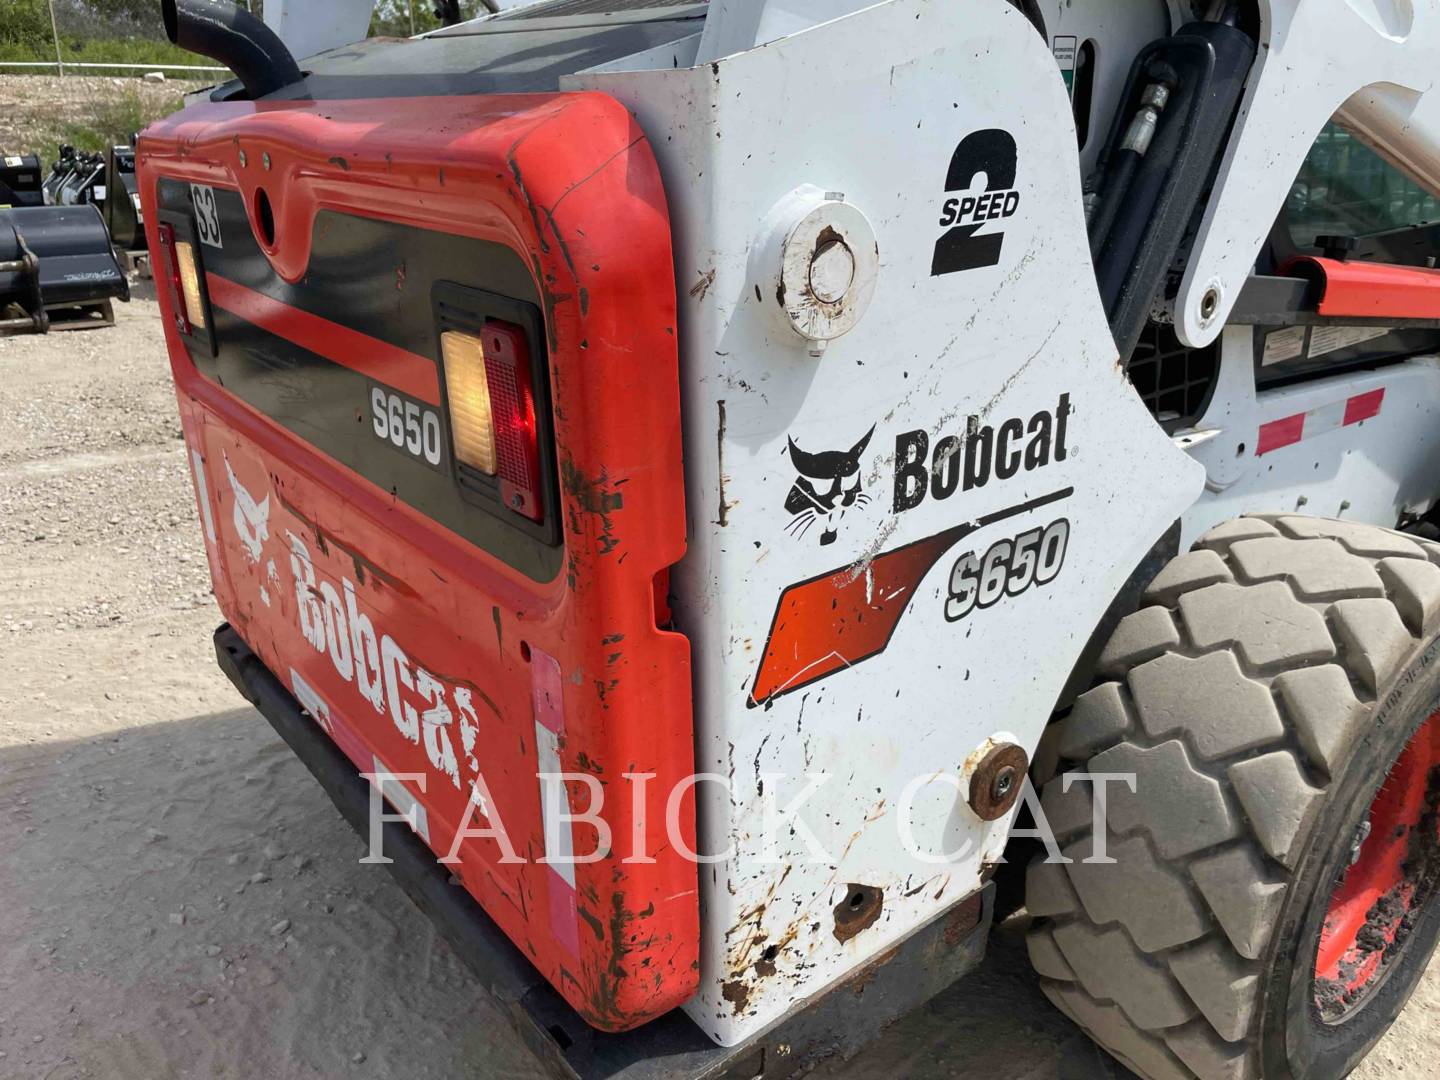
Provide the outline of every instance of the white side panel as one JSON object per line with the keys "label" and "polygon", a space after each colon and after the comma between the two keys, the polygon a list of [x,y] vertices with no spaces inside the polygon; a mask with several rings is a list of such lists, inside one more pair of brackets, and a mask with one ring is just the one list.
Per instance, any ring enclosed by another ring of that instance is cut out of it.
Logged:
{"label": "white side panel", "polygon": [[367,36],[374,0],[266,0],[263,10],[264,22],[278,34],[295,57],[301,59],[340,46],[363,40]]}
{"label": "white side panel", "polygon": [[[1422,513],[1430,507],[1440,483],[1440,359],[1428,357],[1256,394],[1251,327],[1231,327],[1222,340],[1222,367],[1211,405],[1194,430],[1176,437],[1207,470],[1206,494],[1183,518],[1182,550],[1214,525],[1249,512],[1295,512],[1323,517],[1335,517],[1393,527],[1403,513]],[[1367,406],[1346,416],[1347,404],[1363,398]]]}
{"label": "white side panel", "polygon": [[[1034,748],[1070,669],[1111,598],[1149,548],[1201,493],[1204,471],[1160,432],[1120,373],[1088,257],[1071,107],[1048,45],[1006,0],[896,0],[695,69],[583,75],[566,84],[610,92],[634,110],[662,164],[674,232],[679,294],[690,551],[671,579],[679,625],[693,639],[698,768],[718,778],[697,788],[700,846],[718,861],[702,867],[702,984],[688,1011],[717,1040],[730,1045],[765,1027],[977,889],[1004,845],[1010,821],[981,822],[965,802],[971,769],[992,740]],[[873,228],[879,263],[869,309],[819,356],[783,320],[775,240],[791,222],[779,208],[816,205],[816,191],[859,211]],[[1069,545],[1043,585],[1020,568],[1008,580],[1019,587],[966,608],[966,561],[1064,519]],[[834,913],[852,883],[884,892],[875,923],[842,942]],[[780,620],[782,594],[805,595],[810,587],[859,605],[842,621],[821,598]],[[892,635],[865,655],[853,645],[883,613],[901,612]],[[985,483],[950,483],[952,462],[989,460]],[[823,776],[793,822],[767,822],[767,803],[781,811]],[[915,851],[908,851],[899,807],[912,799]],[[896,476],[923,437],[926,462]],[[785,681],[773,694],[761,690],[775,670]]]}
{"label": "white side panel", "polygon": [[873,4],[875,0],[712,0],[701,40],[697,62],[702,63],[726,56],[800,32],[814,25],[846,15]]}

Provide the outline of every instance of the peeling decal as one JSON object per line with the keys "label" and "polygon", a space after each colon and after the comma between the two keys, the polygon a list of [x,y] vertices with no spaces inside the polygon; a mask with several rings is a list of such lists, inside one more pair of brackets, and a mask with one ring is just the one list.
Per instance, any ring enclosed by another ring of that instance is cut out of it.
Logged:
{"label": "peeling decal", "polygon": [[[463,725],[479,726],[468,692],[462,709],[458,694],[461,687],[452,687],[412,660],[391,636],[377,629],[368,613],[360,608],[354,583],[342,574],[343,600],[329,580],[317,580],[308,546],[301,538],[287,531],[295,582],[295,597],[301,633],[317,652],[328,655],[337,674],[347,683],[354,683],[359,694],[380,714],[389,716],[397,731],[410,743],[423,746],[431,767],[446,777],[457,790],[463,789],[454,737],[457,713],[464,717]],[[467,754],[467,765],[476,759]]]}
{"label": "peeling decal", "polygon": [[206,537],[212,545],[218,542],[208,492],[208,483],[205,475],[203,459],[199,451],[191,448],[192,473],[197,490],[198,499]]}
{"label": "peeling decal", "polygon": [[1074,489],[1068,487],[952,527],[933,536],[879,554],[866,561],[843,566],[786,588],[779,599],[748,704],[754,707],[814,683],[884,652],[924,577],[947,551],[975,531],[1070,498]]}
{"label": "peeling decal", "polygon": [[[459,791],[481,774],[475,750],[480,727],[471,688],[454,685],[411,660],[406,651],[365,611],[356,582],[342,572],[337,582],[317,574],[308,542],[288,529],[283,531],[292,580],[296,617],[301,634],[316,653],[327,657],[338,678],[351,685],[375,713],[389,717],[398,733],[409,743],[423,749],[429,765]],[[224,464],[235,502],[233,520],[236,536],[251,562],[260,565],[269,535],[270,491],[259,500],[245,487],[225,455]],[[257,588],[260,602],[270,608],[285,589],[275,558],[267,558]],[[330,709],[292,669],[292,686],[303,687],[306,698],[297,698],[333,736],[336,728]]]}
{"label": "peeling decal", "polygon": [[238,537],[251,563],[259,563],[265,540],[269,537],[268,525],[270,509],[269,493],[258,502],[239,480],[230,463],[227,455],[222,455],[227,475],[234,497],[233,519]]}
{"label": "peeling decal", "polygon": [[393,806],[398,813],[408,818],[412,829],[427,845],[431,842],[427,811],[424,804],[410,791],[397,774],[388,769],[378,757],[373,757],[370,778],[374,786],[378,788],[383,798]]}

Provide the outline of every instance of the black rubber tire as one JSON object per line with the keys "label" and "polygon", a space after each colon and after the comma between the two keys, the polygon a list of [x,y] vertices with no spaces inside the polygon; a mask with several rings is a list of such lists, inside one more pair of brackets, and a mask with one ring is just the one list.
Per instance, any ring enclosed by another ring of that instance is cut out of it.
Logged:
{"label": "black rubber tire", "polygon": [[1334,887],[1349,865],[1352,842],[1389,767],[1440,700],[1440,546],[1385,529],[1297,516],[1265,515],[1222,524],[1166,567],[1148,589],[1141,609],[1121,622],[1100,660],[1101,682],[1078,700],[1057,734],[1064,772],[1135,773],[1137,792],[1108,783],[1107,852],[1114,866],[1082,862],[1093,851],[1091,782],[1063,788],[1063,773],[1045,783],[1041,804],[1068,863],[1034,861],[1027,872],[1028,948],[1046,996],[1122,1063],[1148,1080],[1329,1080],[1347,1075],[1387,1030],[1416,985],[1440,935],[1440,901],[1424,904],[1382,982],[1340,1022],[1325,1023],[1315,1002],[1314,965],[1321,923]]}

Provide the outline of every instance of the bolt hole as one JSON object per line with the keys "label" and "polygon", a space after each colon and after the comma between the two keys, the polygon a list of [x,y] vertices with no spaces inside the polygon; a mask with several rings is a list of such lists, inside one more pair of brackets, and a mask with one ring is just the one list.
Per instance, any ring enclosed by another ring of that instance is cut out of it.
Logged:
{"label": "bolt hole", "polygon": [[857,883],[851,883],[846,886],[846,893],[833,909],[835,938],[842,943],[849,940],[874,924],[881,917],[884,895],[881,889]]}
{"label": "bolt hole", "polygon": [[520,646],[520,655],[523,661],[527,663],[531,662],[531,647],[527,641],[521,641]]}
{"label": "bolt hole", "polygon": [[1204,294],[1201,304],[1201,312],[1202,318],[1208,320],[1212,318],[1218,309],[1220,301],[1220,295],[1217,289],[1211,288]]}
{"label": "bolt hole", "polygon": [[1243,456],[1246,450],[1246,444],[1242,443],[1237,446],[1236,456],[1238,457]]}
{"label": "bolt hole", "polygon": [[268,248],[273,248],[275,243],[276,229],[274,214],[271,202],[266,191],[262,188],[257,188],[255,195],[255,214],[262,244]]}
{"label": "bolt hole", "polygon": [[765,949],[763,953],[764,960],[773,962],[778,957],[779,949],[777,945],[772,944]]}

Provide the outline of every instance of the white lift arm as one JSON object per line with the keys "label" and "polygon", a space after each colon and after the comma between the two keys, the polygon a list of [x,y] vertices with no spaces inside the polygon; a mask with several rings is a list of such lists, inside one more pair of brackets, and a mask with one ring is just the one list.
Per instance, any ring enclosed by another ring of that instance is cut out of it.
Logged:
{"label": "white lift arm", "polygon": [[[264,22],[278,34],[295,57],[302,58],[365,39],[376,0],[266,0],[263,12]],[[485,0],[485,5],[496,11],[505,11],[535,3],[540,0]],[[413,0],[417,5],[428,4],[431,0]]]}
{"label": "white lift arm", "polygon": [[295,57],[301,58],[364,39],[367,35],[375,0],[266,0],[263,11],[264,22],[279,36]]}
{"label": "white lift arm", "polygon": [[1262,45],[1216,186],[1217,195],[1208,207],[1175,304],[1175,324],[1180,339],[1194,348],[1216,340],[1310,147],[1325,123],[1335,116],[1423,186],[1440,192],[1440,94],[1430,92],[1440,51],[1440,0],[1260,0]]}

